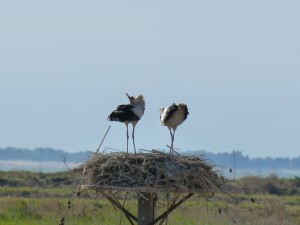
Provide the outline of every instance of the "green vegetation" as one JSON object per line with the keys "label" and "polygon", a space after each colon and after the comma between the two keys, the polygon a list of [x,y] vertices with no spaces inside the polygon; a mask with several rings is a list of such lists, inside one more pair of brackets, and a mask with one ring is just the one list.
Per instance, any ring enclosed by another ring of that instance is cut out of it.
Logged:
{"label": "green vegetation", "polygon": [[37,173],[26,171],[0,171],[0,186],[21,187],[27,186],[30,187],[34,186],[37,187],[58,186],[63,184],[66,185],[70,185],[72,182],[72,174],[67,172],[47,173]]}
{"label": "green vegetation", "polygon": [[[210,202],[206,202],[204,198],[194,198],[169,216],[169,224],[198,224],[200,225],[209,224],[213,225],[218,224],[254,224],[279,225],[287,224],[285,225],[299,224],[300,220],[300,204],[299,206],[300,197],[287,197],[289,198],[270,196],[260,196],[256,203],[248,201],[243,201],[236,205],[229,202],[225,198]],[[112,225],[119,224],[120,216],[120,212],[115,210],[106,199],[100,198],[94,201],[91,199],[76,199],[72,201],[69,208],[68,199],[64,198],[30,198],[0,197],[0,203],[1,207],[0,220],[5,224],[20,224],[24,225],[41,224],[59,224],[63,217],[66,224],[75,224],[82,225],[87,224],[91,225],[101,224]],[[133,198],[125,202],[127,207],[132,212],[136,214],[136,202]],[[123,216],[122,224],[129,224]],[[165,208],[159,205],[160,212]]]}
{"label": "green vegetation", "polygon": [[[3,182],[0,187],[0,224],[11,225],[21,224],[24,225],[38,225],[42,224],[47,225],[60,224],[63,218],[65,225],[113,225],[120,224],[121,213],[115,209],[106,199],[101,196],[95,199],[97,193],[91,192],[84,192],[78,198],[77,193],[76,181],[71,182],[72,175],[65,173],[46,174],[36,173],[10,171],[12,172],[0,172],[0,178]],[[212,198],[208,198],[199,196],[195,196],[171,214],[168,220],[168,224],[175,225],[183,224],[194,225],[215,225],[220,224],[227,225],[231,224],[252,225],[291,225],[300,224],[300,211],[299,178],[289,179],[279,179],[275,175],[267,178],[251,177],[243,178],[232,183],[237,187],[230,191],[232,196],[224,194],[217,194]],[[133,214],[137,214],[137,203],[135,194],[130,194],[125,202],[126,206]],[[165,210],[166,195],[159,195],[158,214]],[[116,196],[121,200],[124,199],[124,193],[120,193]],[[123,215],[122,224],[125,225],[129,224]],[[274,192],[271,190],[281,190]]]}
{"label": "green vegetation", "polygon": [[285,195],[289,195],[291,196],[296,195],[300,195],[300,178],[296,176],[293,178],[287,179],[279,178],[275,175],[272,175],[266,178],[263,178],[255,176],[249,177],[244,177],[237,181],[237,183],[241,185],[242,189],[245,193],[260,193],[265,194],[280,195],[284,196]]}

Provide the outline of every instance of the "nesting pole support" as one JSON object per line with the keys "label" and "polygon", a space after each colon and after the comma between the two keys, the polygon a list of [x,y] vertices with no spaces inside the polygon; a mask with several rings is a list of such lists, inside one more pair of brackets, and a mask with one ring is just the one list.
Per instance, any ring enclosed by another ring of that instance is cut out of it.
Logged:
{"label": "nesting pole support", "polygon": [[[189,156],[172,156],[156,150],[146,153],[141,153],[133,155],[129,154],[117,153],[105,154],[97,153],[88,161],[77,169],[84,178],[80,178],[85,182],[88,181],[88,184],[81,184],[81,190],[93,190],[105,196],[112,204],[116,208],[122,211],[131,225],[153,225],[162,224],[174,210],[195,194],[211,194],[224,188],[224,182],[222,176],[219,176],[217,172],[213,170],[213,166],[207,163],[199,157]],[[115,194],[122,192],[136,192],[138,196],[138,216],[134,215],[125,208],[125,203],[121,204]],[[169,203],[166,211],[159,215],[156,214],[157,198],[157,193],[170,193],[174,193],[173,199]]]}
{"label": "nesting pole support", "polygon": [[156,194],[152,193],[141,193],[138,198],[138,225],[147,225],[153,223],[154,220],[156,216],[156,201],[157,199]]}

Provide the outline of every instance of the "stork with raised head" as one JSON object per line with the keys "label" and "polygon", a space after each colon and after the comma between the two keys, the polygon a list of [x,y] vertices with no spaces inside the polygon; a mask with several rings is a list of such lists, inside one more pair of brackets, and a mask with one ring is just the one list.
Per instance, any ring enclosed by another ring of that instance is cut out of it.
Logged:
{"label": "stork with raised head", "polygon": [[170,153],[174,154],[173,153],[174,149],[173,148],[174,138],[177,127],[185,121],[189,113],[188,110],[187,105],[183,103],[179,103],[177,106],[174,102],[171,106],[164,108],[160,108],[160,122],[162,126],[167,126],[170,132],[171,138],[171,140]]}
{"label": "stork with raised head", "polygon": [[131,123],[133,127],[132,134],[132,138],[135,154],[136,150],[134,136],[135,127],[138,122],[142,117],[144,113],[145,109],[145,103],[143,95],[134,96],[130,96],[126,93],[127,96],[130,102],[129,104],[124,104],[120,105],[108,116],[108,120],[113,121],[118,121],[124,123],[126,126],[127,146],[127,154],[128,152],[128,141],[129,137],[128,132],[128,124]]}

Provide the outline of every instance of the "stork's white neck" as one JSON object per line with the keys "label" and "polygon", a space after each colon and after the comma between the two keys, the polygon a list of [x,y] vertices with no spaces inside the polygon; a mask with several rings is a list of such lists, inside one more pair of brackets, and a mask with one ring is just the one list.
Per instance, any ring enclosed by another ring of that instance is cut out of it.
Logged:
{"label": "stork's white neck", "polygon": [[135,103],[133,106],[132,110],[141,120],[142,115],[143,116],[145,109],[145,102],[137,102],[139,103]]}

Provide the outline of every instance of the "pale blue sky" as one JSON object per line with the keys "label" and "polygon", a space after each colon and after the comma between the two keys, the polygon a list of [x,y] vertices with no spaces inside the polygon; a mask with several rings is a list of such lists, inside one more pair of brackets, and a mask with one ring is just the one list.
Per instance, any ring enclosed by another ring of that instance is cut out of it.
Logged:
{"label": "pale blue sky", "polygon": [[170,140],[168,129],[159,125],[159,108],[174,103],[185,102],[188,106],[190,114],[186,122],[178,128],[175,138],[175,147],[185,150],[204,149],[211,152],[220,152],[238,150],[251,157],[262,156],[300,156],[300,12],[300,1],[240,1],[54,1],[1,1],[0,6],[0,147],[51,147],[70,151],[95,150],[109,125],[113,125],[103,145],[118,149],[126,149],[125,125],[106,121],[107,116],[119,104],[128,102],[125,92],[133,95],[144,94],[146,101],[146,112],[136,129],[136,148],[155,149],[165,149]]}

